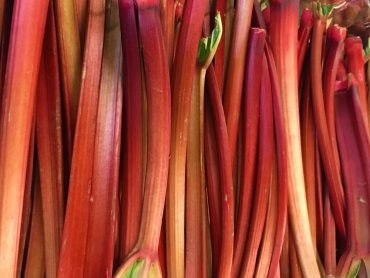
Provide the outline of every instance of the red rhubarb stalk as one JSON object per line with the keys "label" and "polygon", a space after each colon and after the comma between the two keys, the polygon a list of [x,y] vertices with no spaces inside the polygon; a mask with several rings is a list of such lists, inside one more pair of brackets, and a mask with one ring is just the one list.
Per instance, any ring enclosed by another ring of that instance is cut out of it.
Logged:
{"label": "red rhubarb stalk", "polygon": [[315,20],[313,29],[310,61],[311,61],[310,65],[312,85],[312,99],[313,109],[320,152],[328,184],[331,202],[338,231],[341,238],[345,238],[345,234],[344,211],[345,203],[341,179],[338,165],[340,164],[336,160],[334,149],[331,143],[330,138],[325,110],[323,93],[322,66],[322,53],[323,37],[326,26],[327,18],[331,11],[330,7],[318,3],[318,10],[315,16]]}
{"label": "red rhubarb stalk", "polygon": [[349,75],[348,80],[350,81],[348,91],[340,92],[335,96],[335,108],[337,112],[336,123],[336,127],[346,193],[348,206],[347,211],[347,220],[348,234],[346,251],[339,260],[337,271],[337,276],[342,277],[346,276],[350,271],[358,265],[359,260],[365,259],[365,269],[369,270],[368,260],[370,253],[370,235],[369,230],[362,227],[370,227],[369,209],[370,195],[370,140],[366,129],[367,123],[362,108],[363,108],[359,92],[358,85],[353,76]]}
{"label": "red rhubarb stalk", "polygon": [[324,258],[325,275],[334,277],[336,272],[336,239],[335,222],[330,203],[330,200],[328,191],[326,189],[325,193],[324,206]]}
{"label": "red rhubarb stalk", "polygon": [[94,191],[92,180],[94,169],[94,157],[96,126],[96,119],[98,112],[99,91],[104,32],[105,2],[98,0],[92,0],[89,6],[89,14],[88,27],[85,47],[84,64],[82,78],[76,134],[74,141],[73,153],[67,205],[58,270],[58,276],[68,277],[83,276],[85,271],[86,254],[86,250],[88,242],[89,226],[89,213],[91,205],[94,201],[93,197]]}
{"label": "red rhubarb stalk", "polygon": [[358,92],[363,113],[366,121],[368,121],[367,100],[366,80],[365,71],[364,57],[363,52],[363,46],[362,41],[360,37],[350,37],[345,40],[345,50],[347,58],[347,63],[348,71],[353,74],[356,79],[358,83]]}
{"label": "red rhubarb stalk", "polygon": [[167,272],[170,277],[175,277],[180,278],[184,276],[185,248],[185,183],[186,153],[188,134],[188,127],[193,81],[196,65],[198,44],[201,34],[204,15],[206,8],[207,1],[203,0],[187,0],[184,8],[182,20],[178,35],[175,58],[172,70],[171,87],[172,96],[171,109],[172,113],[171,130],[171,149],[170,166],[168,182],[166,213],[166,236]]}
{"label": "red rhubarb stalk", "polygon": [[252,28],[248,45],[247,60],[245,75],[245,96],[244,111],[243,142],[243,173],[241,181],[240,196],[237,212],[237,217],[235,239],[235,246],[233,264],[232,277],[237,277],[241,269],[241,264],[243,257],[252,208],[252,198],[254,190],[254,186],[256,179],[257,157],[258,129],[259,125],[260,105],[260,93],[262,70],[259,66],[262,65],[264,48],[266,33],[263,29]]}
{"label": "red rhubarb stalk", "polygon": [[56,35],[55,22],[53,6],[50,4],[48,15],[43,48],[43,53],[40,66],[37,97],[36,126],[36,134],[39,166],[43,217],[44,225],[45,253],[45,265],[47,277],[56,277],[58,265],[61,239],[63,230],[64,214],[65,205],[64,198],[63,158],[62,135],[61,95],[58,62],[58,57]]}
{"label": "red rhubarb stalk", "polygon": [[[263,58],[262,65],[262,71],[263,75],[260,90],[260,113],[258,144],[258,157],[255,190],[253,201],[253,207],[246,244],[241,273],[243,277],[252,277],[255,269],[259,247],[263,232],[268,205],[269,190],[272,180],[273,153],[274,149],[273,120],[273,114],[271,88],[266,57]],[[250,126],[248,123],[248,118],[245,119],[247,130]],[[247,102],[249,100],[247,96]]]}
{"label": "red rhubarb stalk", "polygon": [[302,72],[302,70],[306,55],[309,44],[309,41],[311,37],[311,33],[313,25],[313,12],[309,9],[304,9],[301,16],[299,29],[298,32],[298,79],[300,80]]}
{"label": "red rhubarb stalk", "polygon": [[90,204],[88,230],[84,276],[89,277],[97,276],[101,277],[106,276],[111,277],[113,269],[114,242],[114,232],[118,215],[116,213],[116,202],[118,195],[119,164],[121,143],[122,103],[122,85],[121,81],[122,65],[122,53],[117,0],[107,0],[104,44],[100,85],[99,100],[96,124],[96,128],[93,171],[91,183]]}
{"label": "red rhubarb stalk", "polygon": [[220,242],[220,251],[218,261],[216,277],[230,277],[231,273],[234,241],[234,200],[232,168],[231,158],[228,138],[226,121],[221,99],[221,95],[218,86],[216,76],[212,64],[206,74],[207,84],[207,91],[212,110],[214,123],[217,128],[215,131],[217,146],[217,153],[219,165],[219,170],[220,192],[219,198],[221,206]]}
{"label": "red rhubarb stalk", "polygon": [[161,270],[158,259],[158,247],[165,201],[169,165],[170,145],[170,87],[169,70],[159,14],[159,1],[145,0],[140,0],[137,2],[138,8],[138,22],[143,54],[146,84],[148,109],[148,155],[146,172],[144,197],[139,238],[135,246],[125,261],[119,268],[115,274],[115,277],[148,277],[162,277]]}
{"label": "red rhubarb stalk", "polygon": [[123,55],[123,74],[122,72],[124,96],[123,97],[124,112],[123,123],[123,138],[122,142],[123,150],[123,159],[121,215],[120,236],[120,258],[121,262],[125,258],[135,245],[139,235],[141,211],[142,211],[143,181],[143,129],[141,126],[142,120],[142,76],[140,64],[139,41],[135,12],[134,0],[119,0],[119,6]]}
{"label": "red rhubarb stalk", "polygon": [[298,26],[299,1],[273,0],[271,3],[271,22],[275,23],[270,25],[271,37],[271,43],[276,63],[281,92],[282,101],[283,117],[285,124],[284,132],[288,164],[287,166],[288,176],[289,211],[294,239],[302,272],[306,277],[319,277],[320,273],[316,261],[316,256],[311,237],[305,192],[305,188],[302,159],[299,120],[298,97],[297,50],[298,38],[297,34]]}
{"label": "red rhubarb stalk", "polygon": [[239,128],[239,123],[243,86],[243,74],[245,69],[248,37],[250,29],[253,6],[253,0],[237,0],[236,5],[235,14],[233,20],[230,48],[230,52],[228,53],[227,64],[227,71],[225,76],[224,93],[223,102],[228,130],[231,157],[231,161],[234,162],[236,152],[238,128]]}
{"label": "red rhubarb stalk", "polygon": [[0,277],[16,277],[17,271],[20,233],[27,167],[28,156],[37,84],[37,78],[40,62],[42,45],[49,1],[45,0],[35,2],[16,0],[14,4],[11,34],[9,49],[5,82],[3,90],[3,99],[0,117],[0,230]]}

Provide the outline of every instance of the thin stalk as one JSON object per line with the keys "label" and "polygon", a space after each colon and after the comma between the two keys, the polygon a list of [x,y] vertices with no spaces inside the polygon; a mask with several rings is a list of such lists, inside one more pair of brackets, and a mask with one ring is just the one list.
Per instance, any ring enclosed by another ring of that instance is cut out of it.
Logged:
{"label": "thin stalk", "polygon": [[16,0],[14,6],[10,41],[0,120],[0,233],[0,277],[15,277],[17,273],[19,245],[23,204],[29,147],[31,134],[38,74],[48,6],[48,0],[34,2]]}
{"label": "thin stalk", "polygon": [[234,199],[231,156],[230,153],[225,115],[223,112],[222,100],[213,66],[211,65],[206,75],[207,91],[213,114],[213,119],[216,127],[215,131],[217,146],[217,153],[219,165],[220,193],[221,212],[220,237],[220,251],[218,261],[216,277],[230,277],[232,269],[232,259],[234,244]]}
{"label": "thin stalk", "polygon": [[[360,37],[350,37],[345,40],[345,50],[347,58],[347,63],[348,71],[352,73],[356,79],[358,83],[358,92],[360,99],[362,110],[366,121],[368,121],[367,102],[366,78],[365,73],[365,68],[363,50],[363,46],[362,41]],[[366,130],[369,132],[369,129]]]}
{"label": "thin stalk", "polygon": [[318,140],[316,135],[315,146],[315,172],[316,194],[316,233],[317,247],[318,251],[322,259],[324,256],[324,200],[323,169],[320,154]]}
{"label": "thin stalk", "polygon": [[300,80],[301,78],[303,65],[305,60],[306,55],[310,40],[314,19],[313,21],[314,16],[312,11],[309,9],[304,9],[301,16],[300,20],[300,24],[298,32],[298,79]]}
{"label": "thin stalk", "polygon": [[160,5],[159,1],[153,1],[141,0],[137,2],[138,8],[138,22],[142,46],[148,105],[148,156],[145,183],[144,199],[139,238],[136,245],[130,254],[114,275],[116,277],[138,277],[162,277],[161,270],[158,259],[158,247],[165,201],[169,165],[170,145],[170,129],[171,125],[170,114],[170,85],[169,70],[159,14]]}
{"label": "thin stalk", "polygon": [[[242,277],[252,277],[255,271],[255,267],[260,244],[262,237],[267,212],[269,191],[272,181],[273,156],[274,146],[273,112],[271,88],[266,57],[263,58],[262,65],[262,69],[263,75],[260,88],[260,112],[258,150],[258,157],[255,190],[253,201],[253,207],[249,229],[246,243],[244,257],[241,271]],[[248,125],[244,128],[249,128]]]}
{"label": "thin stalk", "polygon": [[96,128],[93,171],[91,183],[90,205],[85,265],[84,276],[89,277],[97,276],[100,277],[106,276],[111,278],[113,269],[114,249],[114,235],[115,223],[118,216],[115,212],[116,199],[118,198],[119,163],[121,144],[122,108],[122,98],[123,96],[121,78],[122,78],[122,50],[119,23],[118,6],[118,0],[108,0],[107,2],[104,38],[104,43],[102,63],[98,109],[96,122]]}
{"label": "thin stalk", "polygon": [[45,252],[47,248],[45,248],[43,225],[43,209],[42,205],[41,196],[40,182],[38,177],[36,177],[34,185],[33,201],[32,210],[32,218],[30,227],[30,231],[28,247],[27,260],[25,266],[23,277],[28,278],[40,277],[44,277],[45,273]]}
{"label": "thin stalk", "polygon": [[341,238],[345,238],[345,222],[344,213],[345,203],[342,183],[338,166],[340,164],[336,160],[334,149],[330,140],[330,134],[328,129],[327,118],[325,112],[323,92],[322,67],[322,53],[323,37],[326,26],[327,19],[327,15],[320,10],[327,6],[319,7],[320,11],[316,15],[313,29],[310,61],[311,61],[310,65],[312,85],[312,97],[313,109],[320,152],[328,184],[331,202],[338,231]]}
{"label": "thin stalk", "polygon": [[329,192],[326,190],[325,194],[324,207],[324,260],[323,258],[325,269],[325,274],[328,276],[335,276],[336,270],[336,239],[335,222],[330,203]]}
{"label": "thin stalk", "polygon": [[85,47],[84,65],[81,86],[78,117],[74,142],[67,206],[63,234],[58,271],[58,276],[69,277],[82,277],[85,271],[86,251],[88,241],[89,221],[89,214],[91,205],[94,201],[94,190],[92,181],[94,169],[94,164],[96,124],[96,119],[98,112],[98,105],[104,32],[105,6],[105,1],[93,0],[89,6],[89,15],[87,37]]}
{"label": "thin stalk", "polygon": [[276,66],[279,77],[282,101],[283,117],[285,124],[284,132],[288,165],[287,164],[288,178],[289,211],[294,239],[302,272],[307,277],[319,277],[320,273],[316,261],[316,256],[311,237],[305,192],[305,188],[301,148],[299,117],[298,101],[297,46],[298,38],[297,34],[298,26],[299,1],[273,0],[271,3],[271,22],[275,23],[270,26],[271,34],[271,43],[277,67]]}
{"label": "thin stalk", "polygon": [[57,42],[53,6],[49,4],[49,10],[47,20],[43,50],[39,74],[37,98],[36,125],[36,136],[39,166],[44,228],[45,250],[45,259],[46,277],[56,277],[58,265],[61,239],[63,230],[64,214],[64,191],[63,162],[62,129],[61,97],[58,61]]}
{"label": "thin stalk", "polygon": [[140,220],[142,208],[143,184],[143,171],[145,170],[143,166],[143,128],[140,123],[143,121],[142,84],[141,75],[141,67],[138,31],[134,2],[133,0],[120,0],[119,5],[123,60],[123,87],[124,93],[123,98],[124,112],[123,123],[123,138],[122,142],[123,152],[122,192],[120,236],[120,258],[121,262],[125,258],[135,245],[138,238],[140,226]]}
{"label": "thin stalk", "polygon": [[3,8],[4,9],[3,28],[2,26],[3,31],[1,32],[0,41],[0,104],[1,106],[3,95],[3,90],[6,71],[7,62],[9,45],[12,19],[14,1],[12,0],[10,1],[5,1],[5,4]]}
{"label": "thin stalk", "polygon": [[171,130],[171,152],[166,203],[166,236],[167,272],[169,277],[175,277],[180,278],[184,276],[185,248],[185,182],[186,154],[188,135],[188,128],[191,100],[193,81],[197,58],[198,43],[201,35],[203,19],[207,4],[206,0],[187,0],[184,8],[182,20],[178,35],[176,50],[172,71],[171,86],[172,98],[171,109],[172,113]]}
{"label": "thin stalk", "polygon": [[276,230],[274,246],[269,270],[268,277],[274,277],[278,274],[279,262],[282,251],[284,241],[284,237],[287,231],[286,227],[288,215],[288,159],[287,152],[288,138],[285,129],[282,101],[282,97],[274,58],[269,44],[265,44],[265,53],[268,64],[271,86],[271,90],[273,98],[274,126],[277,150],[277,160],[278,168],[277,166],[278,190],[278,209],[279,213],[277,217]]}
{"label": "thin stalk", "polygon": [[[289,254],[290,250],[289,245],[290,245],[289,240],[289,227],[285,231],[283,248],[282,248],[280,260],[276,268],[276,275],[270,277],[277,277],[282,276],[280,277],[286,278],[290,277],[290,258]],[[288,222],[287,225],[288,226]]]}
{"label": "thin stalk", "polygon": [[34,174],[37,170],[35,166],[36,165],[35,160],[35,114],[33,117],[32,129],[31,134],[30,145],[28,153],[27,170],[26,176],[24,196],[23,203],[22,219],[19,243],[18,264],[17,275],[20,276],[22,271],[22,267],[24,263],[26,256],[26,249],[27,241],[29,233],[32,210],[32,190],[33,186]]}
{"label": "thin stalk", "polygon": [[225,78],[223,102],[228,131],[232,164],[234,162],[236,151],[238,130],[241,107],[243,87],[243,75],[246,65],[246,58],[248,38],[251,22],[253,6],[253,0],[237,0],[235,14],[233,21],[230,48],[227,59],[227,69]]}
{"label": "thin stalk", "polygon": [[241,178],[240,197],[237,212],[237,217],[235,239],[235,247],[233,261],[232,277],[237,277],[241,269],[241,265],[243,257],[252,208],[252,200],[256,178],[257,158],[257,150],[260,107],[260,93],[262,70],[259,66],[262,65],[266,33],[263,29],[252,28],[248,45],[246,70],[245,73],[245,87],[244,92],[245,96],[243,105],[244,107],[244,118],[243,135],[242,139],[243,143],[243,161],[242,159],[243,174]]}
{"label": "thin stalk", "polygon": [[71,165],[72,153],[77,116],[80,93],[80,88],[82,68],[82,60],[80,40],[78,26],[78,21],[75,8],[75,0],[53,0],[54,5],[57,31],[58,48],[61,76],[62,93],[65,133],[66,139],[66,147],[69,168]]}
{"label": "thin stalk", "polygon": [[[290,270],[289,270],[291,277],[300,278],[304,277],[303,276],[300,267],[298,259],[297,251],[295,245],[294,240],[291,236],[289,246],[289,266]],[[292,235],[292,233],[289,234]]]}
{"label": "thin stalk", "polygon": [[207,277],[207,244],[206,240],[207,224],[208,220],[205,213],[206,202],[205,195],[206,189],[205,185],[204,150],[204,89],[206,72],[215,54],[222,35],[222,26],[220,13],[218,13],[215,20],[216,24],[215,28],[210,36],[206,38],[202,38],[198,50],[198,61],[195,73],[193,90],[189,120],[189,134],[187,152],[186,177],[186,252],[185,261],[186,277]]}
{"label": "thin stalk", "polygon": [[328,126],[328,130],[333,151],[337,165],[338,170],[340,171],[340,166],[338,149],[335,128],[335,115],[334,104],[335,84],[338,68],[340,61],[343,56],[344,44],[344,40],[346,36],[346,29],[335,25],[328,28],[326,35],[326,44],[328,49],[325,62],[324,63],[325,65],[323,73],[323,84],[324,102],[326,115]]}
{"label": "thin stalk", "polygon": [[164,36],[165,43],[167,54],[170,71],[171,71],[172,67],[174,51],[174,44],[175,22],[175,1],[173,0],[161,0],[161,20]]}
{"label": "thin stalk", "polygon": [[[225,34],[223,33],[219,44],[218,49],[215,55],[214,62],[214,67],[217,78],[217,82],[221,91],[223,90],[224,79],[225,69],[225,45],[226,43],[225,38]],[[223,26],[226,26],[227,1],[228,0],[215,0],[215,13],[220,13]]]}
{"label": "thin stalk", "polygon": [[261,243],[260,252],[256,267],[255,272],[256,277],[267,277],[272,256],[273,252],[274,244],[276,229],[278,211],[278,198],[277,167],[276,150],[276,146],[274,152],[274,157],[271,182],[270,187],[267,213],[264,231]]}
{"label": "thin stalk", "polygon": [[[221,225],[221,211],[220,188],[219,171],[218,173],[219,165],[217,155],[216,133],[211,109],[209,101],[205,101],[205,124],[204,128],[205,138],[205,158],[206,178],[208,198],[210,225],[212,253],[212,274],[217,272],[220,244],[219,237],[220,239]],[[210,84],[208,84],[209,77],[206,77],[207,81],[206,84],[208,90]],[[219,91],[220,96],[221,98],[221,91]]]}

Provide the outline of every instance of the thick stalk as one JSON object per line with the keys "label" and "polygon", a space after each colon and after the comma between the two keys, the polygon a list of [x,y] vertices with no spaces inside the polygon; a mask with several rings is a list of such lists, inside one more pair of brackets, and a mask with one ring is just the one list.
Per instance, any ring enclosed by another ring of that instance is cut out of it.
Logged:
{"label": "thick stalk", "polygon": [[185,183],[186,153],[188,134],[188,127],[191,99],[193,81],[197,58],[198,43],[201,36],[202,25],[207,3],[205,0],[187,0],[184,8],[183,15],[178,37],[175,56],[172,71],[171,86],[172,98],[171,109],[172,113],[171,130],[171,148],[170,167],[168,181],[166,213],[166,236],[167,272],[170,277],[180,278],[184,276],[185,248],[185,239],[184,235],[185,227]]}
{"label": "thick stalk", "polygon": [[169,70],[159,14],[159,1],[151,0],[141,0],[137,2],[138,8],[138,19],[143,55],[147,95],[148,111],[148,138],[147,161],[143,207],[139,238],[136,245],[128,257],[115,273],[115,277],[136,277],[138,272],[139,277],[162,277],[161,271],[158,259],[158,247],[160,236],[162,220],[165,202],[167,183],[169,165],[170,145],[170,130],[171,124],[170,115],[170,87]]}
{"label": "thick stalk", "polygon": [[369,256],[370,252],[370,230],[362,227],[370,227],[369,218],[369,206],[370,192],[369,188],[370,180],[370,142],[366,127],[367,123],[362,108],[362,104],[358,90],[357,84],[353,80],[353,76],[349,75],[350,86],[347,91],[338,93],[335,98],[335,107],[337,112],[336,123],[336,127],[341,160],[345,185],[346,194],[348,205],[348,212],[347,222],[348,230],[347,247],[346,251],[339,260],[337,271],[337,275],[341,277],[346,275],[353,266],[358,262],[355,261]]}
{"label": "thick stalk", "polygon": [[259,66],[262,65],[266,33],[263,29],[252,28],[248,45],[247,60],[245,75],[245,87],[244,92],[245,96],[243,105],[244,107],[244,118],[243,135],[242,139],[243,143],[242,170],[243,174],[241,178],[240,197],[237,212],[237,216],[235,240],[235,247],[233,261],[232,277],[237,277],[241,269],[241,264],[243,257],[252,208],[252,200],[256,176],[257,160],[257,151],[260,105],[260,93],[262,70]]}
{"label": "thick stalk", "polygon": [[119,163],[121,143],[122,101],[122,49],[119,25],[118,6],[118,0],[107,0],[104,42],[98,109],[96,122],[96,129],[94,153],[94,160],[90,200],[90,205],[86,253],[84,276],[89,277],[97,276],[100,277],[106,276],[111,277],[113,269],[114,243],[114,235],[115,223],[118,216],[115,209],[118,190],[119,168]]}
{"label": "thick stalk", "polygon": [[119,6],[123,55],[123,87],[124,92],[123,99],[123,111],[124,115],[123,120],[123,139],[122,143],[123,149],[123,159],[121,217],[120,234],[120,259],[123,260],[133,248],[138,238],[140,226],[140,220],[142,208],[143,184],[143,148],[143,128],[141,124],[143,120],[142,113],[142,79],[139,43],[137,21],[135,14],[134,0],[119,0]]}
{"label": "thick stalk", "polygon": [[311,87],[311,82],[309,69],[305,71],[306,75],[305,79],[303,81],[301,115],[300,124],[301,122],[302,153],[304,174],[306,195],[311,233],[313,245],[316,246],[316,198],[315,161],[316,139],[315,124],[312,106]]}
{"label": "thick stalk", "polygon": [[319,277],[320,273],[316,262],[316,258],[310,231],[306,199],[305,196],[305,188],[302,159],[299,120],[298,100],[297,45],[298,39],[297,37],[298,23],[299,1],[273,0],[271,3],[271,22],[275,22],[270,26],[271,34],[271,43],[275,58],[278,75],[280,79],[280,85],[282,100],[283,117],[285,124],[283,131],[286,139],[287,164],[288,176],[289,211],[294,239],[302,271],[305,277]]}
{"label": "thick stalk", "polygon": [[326,15],[317,14],[315,20],[313,30],[310,63],[312,86],[312,99],[313,109],[320,152],[328,184],[331,202],[338,231],[341,238],[345,238],[345,234],[344,211],[345,203],[342,184],[338,166],[340,162],[336,162],[334,153],[334,149],[331,143],[325,111],[324,105],[322,71],[322,53],[323,37],[326,26]]}
{"label": "thick stalk", "polygon": [[35,3],[27,1],[16,0],[14,5],[11,34],[3,95],[3,99],[0,120],[0,237],[0,277],[15,277],[17,273],[17,263],[21,225],[24,192],[27,168],[27,163],[34,109],[38,73],[48,7],[48,0],[42,0]]}
{"label": "thick stalk", "polygon": [[44,227],[45,251],[45,263],[46,277],[56,277],[58,265],[61,239],[63,230],[64,214],[65,207],[64,202],[63,154],[62,139],[62,123],[59,70],[58,65],[58,57],[56,35],[53,6],[50,4],[48,15],[42,56],[39,74],[37,98],[36,125],[36,135],[40,177],[42,208]]}
{"label": "thick stalk", "polygon": [[86,253],[89,225],[89,214],[91,203],[94,202],[93,196],[94,190],[92,183],[96,127],[96,120],[98,109],[99,92],[103,46],[105,7],[105,1],[94,0],[90,2],[87,36],[85,47],[84,65],[81,86],[79,108],[75,139],[74,143],[69,186],[68,198],[62,244],[58,269],[58,276],[65,277],[83,277],[85,269]]}
{"label": "thick stalk", "polygon": [[253,6],[253,0],[238,0],[236,3],[236,8],[233,20],[230,48],[227,59],[227,69],[225,78],[223,103],[225,112],[225,116],[227,124],[232,164],[234,162],[237,143],[237,138],[239,123],[243,86],[243,75],[246,64],[246,57],[248,38],[250,29]]}

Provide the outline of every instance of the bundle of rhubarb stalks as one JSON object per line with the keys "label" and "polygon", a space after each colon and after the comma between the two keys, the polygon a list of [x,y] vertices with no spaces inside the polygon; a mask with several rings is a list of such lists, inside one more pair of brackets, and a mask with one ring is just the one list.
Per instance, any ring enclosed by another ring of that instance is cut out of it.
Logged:
{"label": "bundle of rhubarb stalks", "polygon": [[336,6],[325,2],[313,2],[303,9],[298,0],[139,0],[0,0],[0,277],[152,277],[220,277],[370,277],[370,62],[370,50],[363,41],[332,20]]}

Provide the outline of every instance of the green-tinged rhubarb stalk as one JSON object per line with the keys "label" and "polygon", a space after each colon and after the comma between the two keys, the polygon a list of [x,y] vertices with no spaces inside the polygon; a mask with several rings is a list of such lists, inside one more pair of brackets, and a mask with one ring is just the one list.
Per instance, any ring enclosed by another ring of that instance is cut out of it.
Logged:
{"label": "green-tinged rhubarb stalk", "polygon": [[[259,113],[260,117],[259,123],[258,146],[258,157],[255,190],[253,201],[251,217],[246,243],[241,272],[242,277],[252,277],[255,272],[255,267],[260,244],[262,238],[268,206],[268,198],[273,176],[272,170],[273,166],[274,139],[273,116],[273,112],[271,88],[266,57],[262,61],[262,75],[263,75],[260,88],[260,97],[258,101],[260,102],[260,109]],[[244,121],[247,122],[245,129],[249,128],[248,118]]]}
{"label": "green-tinged rhubarb stalk", "polygon": [[221,213],[219,239],[220,243],[219,248],[218,265],[214,268],[218,271],[215,273],[216,277],[230,277],[231,273],[234,241],[234,200],[232,166],[229,144],[228,138],[226,121],[223,109],[220,90],[217,83],[217,78],[213,66],[211,65],[208,70],[206,75],[207,93],[212,112],[212,116],[215,126],[215,133],[217,148],[217,153],[219,169],[220,193],[219,197]]}
{"label": "green-tinged rhubarb stalk", "polygon": [[119,6],[123,55],[123,87],[124,93],[123,98],[124,112],[123,123],[123,158],[122,165],[123,169],[122,178],[122,196],[121,209],[120,242],[120,260],[123,260],[133,248],[138,238],[140,226],[140,220],[142,208],[143,182],[143,146],[143,126],[140,124],[143,120],[142,79],[138,31],[137,24],[137,20],[135,16],[135,8],[133,0],[119,0]]}
{"label": "green-tinged rhubarb stalk", "polygon": [[66,149],[68,156],[68,167],[71,166],[72,153],[79,101],[82,63],[82,59],[79,32],[78,21],[75,9],[75,0],[53,0],[54,4],[57,32],[58,48],[61,77],[64,122],[66,141]]}
{"label": "green-tinged rhubarb stalk", "polygon": [[0,117],[0,232],[0,277],[15,277],[17,273],[17,262],[19,247],[24,192],[26,179],[28,155],[30,142],[39,67],[49,0],[44,0],[33,2],[16,0],[14,4],[13,16],[5,82],[3,90],[3,99]]}
{"label": "green-tinged rhubarb stalk", "polygon": [[170,144],[171,113],[170,104],[170,83],[168,62],[164,43],[162,30],[159,13],[160,3],[155,0],[137,0],[138,14],[138,22],[141,41],[146,83],[146,90],[148,110],[147,159],[143,207],[139,237],[137,243],[123,263],[118,269],[114,276],[115,278],[128,277],[162,277],[162,273],[158,258],[158,251],[166,193],[169,166]]}
{"label": "green-tinged rhubarb stalk", "polygon": [[119,24],[118,5],[118,0],[107,0],[104,40],[104,44],[100,85],[99,100],[96,124],[93,171],[91,183],[90,204],[88,230],[84,276],[89,277],[94,277],[112,276],[114,255],[114,234],[116,221],[118,216],[116,213],[116,201],[118,197],[119,164],[121,143],[122,109],[122,57],[122,50]]}
{"label": "green-tinged rhubarb stalk", "polygon": [[38,155],[43,214],[44,228],[45,250],[45,257],[46,277],[56,277],[58,265],[61,239],[63,228],[65,203],[64,198],[63,156],[62,137],[62,125],[61,98],[56,35],[53,6],[49,4],[49,9],[45,34],[43,50],[39,74],[36,110],[36,138]]}
{"label": "green-tinged rhubarb stalk", "polygon": [[369,212],[370,192],[369,188],[370,182],[370,140],[366,129],[367,123],[365,116],[362,109],[363,108],[359,93],[358,85],[353,76],[349,73],[348,77],[349,83],[349,87],[347,91],[337,93],[335,97],[336,121],[336,128],[344,179],[347,202],[347,221],[348,233],[346,251],[340,258],[337,269],[337,277],[348,277],[349,273],[363,260],[364,266],[369,271],[370,239],[370,234],[369,230],[362,227],[370,227],[370,221]]}
{"label": "green-tinged rhubarb stalk", "polygon": [[[88,0],[74,0],[75,4],[75,17],[77,17],[77,22],[78,26],[79,36],[81,44],[81,48],[79,49],[83,50],[85,42],[88,16]],[[81,55],[83,54],[82,52]]]}
{"label": "green-tinged rhubarb stalk", "polygon": [[200,40],[198,51],[198,62],[196,67],[189,120],[189,126],[186,169],[186,242],[185,273],[186,277],[208,277],[207,252],[207,236],[206,238],[208,220],[205,216],[204,212],[206,205],[205,169],[204,148],[204,89],[206,72],[214,56],[221,38],[222,32],[222,24],[219,12],[215,19],[216,23],[215,28],[210,36]]}
{"label": "green-tinged rhubarb stalk", "polygon": [[[237,210],[237,218],[235,230],[235,247],[233,261],[232,277],[236,277],[239,275],[243,258],[252,208],[252,201],[256,176],[257,160],[257,154],[258,134],[260,110],[260,93],[262,70],[260,65],[262,65],[266,33],[263,29],[252,28],[248,44],[247,56],[246,60],[247,62],[245,72],[244,106],[243,133],[242,138],[243,144],[242,167],[243,174],[241,180],[238,209]],[[226,112],[224,117],[227,117]]]}
{"label": "green-tinged rhubarb stalk", "polygon": [[336,158],[334,148],[331,142],[327,119],[325,112],[323,89],[322,68],[322,61],[323,57],[322,50],[324,32],[326,28],[327,19],[331,11],[332,6],[327,6],[317,3],[313,29],[310,62],[310,71],[312,90],[312,103],[320,152],[321,157],[323,164],[329,190],[331,203],[338,231],[341,238],[345,238],[345,217],[344,212],[345,202],[339,168],[339,163]]}
{"label": "green-tinged rhubarb stalk", "polygon": [[282,131],[284,134],[287,159],[289,205],[289,212],[294,240],[296,247],[301,268],[304,276],[309,277],[319,277],[320,274],[316,260],[316,256],[311,237],[307,207],[301,148],[298,99],[298,78],[297,69],[298,33],[297,35],[298,25],[299,1],[273,0],[271,3],[271,24],[270,29],[272,50],[274,54],[281,92],[284,127]]}
{"label": "green-tinged rhubarb stalk", "polygon": [[171,277],[181,278],[184,276],[185,248],[185,182],[186,154],[188,135],[188,127],[194,74],[196,66],[198,45],[201,34],[203,20],[206,7],[208,2],[204,0],[187,0],[185,4],[183,13],[182,20],[178,34],[175,57],[172,70],[171,87],[172,96],[171,109],[172,113],[171,130],[171,151],[170,164],[166,205],[166,234],[167,274]]}
{"label": "green-tinged rhubarb stalk", "polygon": [[85,48],[84,63],[81,84],[79,108],[74,143],[67,205],[58,270],[58,276],[63,277],[82,277],[85,271],[86,253],[89,230],[89,214],[91,205],[94,201],[93,197],[94,191],[92,180],[94,169],[94,158],[96,126],[96,120],[98,112],[98,106],[101,68],[103,48],[105,9],[105,1],[97,0],[90,1],[88,27]]}
{"label": "green-tinged rhubarb stalk", "polygon": [[235,14],[233,18],[233,24],[229,51],[226,65],[227,69],[225,77],[224,92],[223,102],[228,130],[231,157],[231,161],[234,162],[237,146],[237,137],[239,125],[239,121],[241,110],[242,95],[243,89],[243,75],[246,65],[246,58],[248,38],[250,29],[253,6],[253,0],[238,0],[236,3]]}
{"label": "green-tinged rhubarb stalk", "polygon": [[44,277],[45,273],[45,254],[46,248],[44,239],[43,220],[43,210],[41,196],[40,181],[37,173],[33,184],[34,186],[33,198],[32,211],[32,219],[30,225],[30,230],[27,251],[27,258],[25,263],[24,272],[22,276],[26,278]]}
{"label": "green-tinged rhubarb stalk", "polygon": [[[362,41],[360,37],[350,37],[345,40],[345,50],[347,59],[347,63],[348,71],[353,74],[356,79],[358,83],[358,92],[363,113],[366,120],[368,122],[367,99],[367,92],[366,83],[365,68],[363,52],[363,46]],[[369,129],[366,130],[368,131],[370,135]]]}

